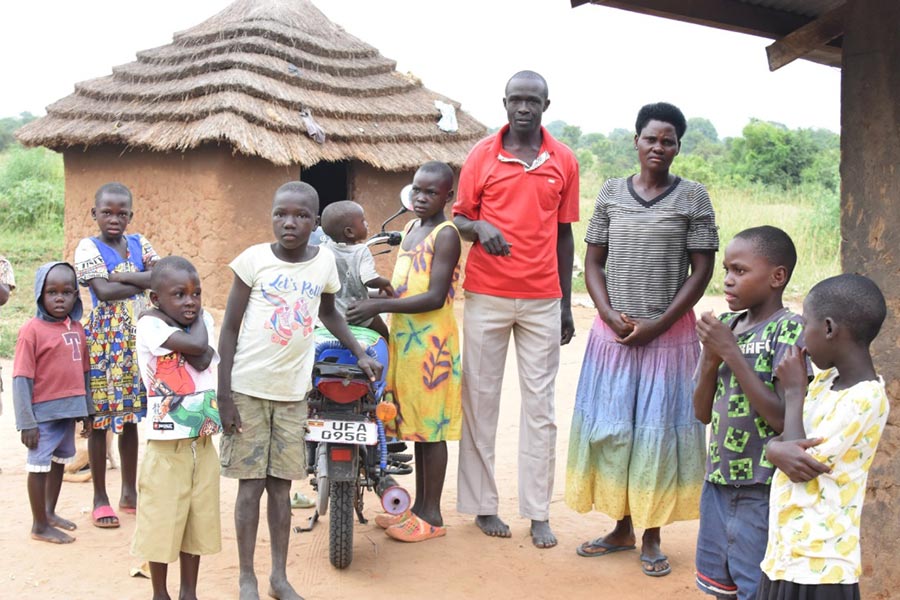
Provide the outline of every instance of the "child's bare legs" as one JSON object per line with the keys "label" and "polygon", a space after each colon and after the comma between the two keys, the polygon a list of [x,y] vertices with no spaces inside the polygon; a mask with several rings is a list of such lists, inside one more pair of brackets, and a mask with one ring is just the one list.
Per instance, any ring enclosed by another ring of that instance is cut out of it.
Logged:
{"label": "child's bare legs", "polygon": [[448,456],[446,442],[415,442],[416,498],[412,510],[414,514],[429,524],[438,527],[444,526],[440,506],[441,497],[445,478]]}
{"label": "child's bare legs", "polygon": [[60,492],[66,465],[54,462],[51,465],[51,470],[46,479],[46,492],[45,496],[46,500],[46,515],[48,523],[52,526],[61,529],[69,531],[74,531],[77,527],[74,523],[57,515],[55,511]]}
{"label": "child's bare legs", "polygon": [[[88,440],[88,447],[89,463],[94,496],[93,501],[94,509],[104,506],[109,506],[110,504],[106,489],[106,465],[107,443],[106,429],[93,429]],[[115,516],[99,518],[99,522],[114,527],[119,521]],[[123,457],[123,467],[125,461]]]}
{"label": "child's bare legs", "polygon": [[[196,600],[196,590],[198,577],[200,556],[181,552],[179,556],[181,581],[180,585],[179,600]],[[171,600],[167,590],[167,580],[168,564],[150,561],[149,565],[153,592],[152,600]]]}
{"label": "child's bare legs", "polygon": [[292,481],[269,476],[264,480],[268,499],[267,507],[269,532],[271,541],[272,569],[269,580],[270,586],[268,593],[271,597],[281,600],[303,600],[287,580],[286,571],[286,565],[291,526],[290,487]]}
{"label": "child's bare legs", "polygon": [[196,592],[199,572],[200,556],[180,552],[180,574],[181,578],[180,585],[179,600],[196,600],[197,597]]}
{"label": "child's bare legs", "polygon": [[168,564],[150,561],[149,566],[152,589],[153,593],[152,600],[171,600],[167,590],[167,578]]}
{"label": "child's bare legs", "polygon": [[[55,508],[61,486],[63,471],[63,465],[58,463],[52,463],[50,473],[41,473],[29,472],[27,480],[27,486],[30,504],[33,516],[33,522],[31,534],[32,539],[60,544],[72,542],[76,539],[58,528],[63,522],[75,529],[74,524],[56,517]],[[50,515],[53,515],[54,521],[50,521]]]}
{"label": "child's bare legs", "polygon": [[240,479],[234,515],[239,557],[239,600],[259,600],[258,584],[254,569],[254,558],[259,519],[259,509],[261,496],[266,487],[266,479]]}
{"label": "child's bare legs", "polygon": [[[137,508],[137,494],[136,485],[138,450],[139,443],[137,423],[124,423],[122,432],[118,437],[118,447],[120,456],[122,479],[119,506],[123,508]],[[103,461],[104,471],[106,467],[106,458],[104,453]]]}
{"label": "child's bare legs", "polygon": [[235,522],[239,556],[239,580],[241,600],[258,600],[258,584],[254,569],[254,556],[259,520],[259,509],[262,492],[266,491],[268,496],[267,507],[269,531],[271,540],[272,570],[270,576],[269,595],[280,600],[302,600],[286,579],[286,564],[291,522],[290,493],[291,481],[270,476],[265,479],[240,479],[235,508]]}

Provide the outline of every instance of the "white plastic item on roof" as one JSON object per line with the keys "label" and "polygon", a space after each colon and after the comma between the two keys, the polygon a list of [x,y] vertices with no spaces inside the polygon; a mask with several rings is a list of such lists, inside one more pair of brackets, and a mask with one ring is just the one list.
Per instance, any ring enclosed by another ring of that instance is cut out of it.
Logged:
{"label": "white plastic item on roof", "polygon": [[442,131],[454,133],[458,131],[458,124],[455,107],[451,104],[436,99],[434,102],[435,107],[440,111],[441,117],[438,122],[438,126]]}

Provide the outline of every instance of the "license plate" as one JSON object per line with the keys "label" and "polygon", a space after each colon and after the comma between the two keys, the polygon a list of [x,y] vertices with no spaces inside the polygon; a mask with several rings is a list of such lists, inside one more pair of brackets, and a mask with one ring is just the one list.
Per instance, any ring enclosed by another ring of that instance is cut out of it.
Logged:
{"label": "license plate", "polygon": [[377,428],[375,423],[362,421],[346,421],[322,419],[309,419],[307,423],[308,432],[305,437],[307,441],[345,443],[359,445],[376,445],[378,441]]}

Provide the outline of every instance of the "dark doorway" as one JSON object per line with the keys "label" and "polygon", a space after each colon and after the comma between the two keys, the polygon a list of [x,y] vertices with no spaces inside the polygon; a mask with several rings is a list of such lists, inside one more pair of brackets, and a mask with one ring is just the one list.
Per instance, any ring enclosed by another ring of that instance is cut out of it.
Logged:
{"label": "dark doorway", "polygon": [[310,184],[317,190],[320,201],[319,212],[332,202],[349,199],[348,183],[350,163],[346,161],[340,162],[334,162],[322,161],[310,167],[301,169],[300,180]]}

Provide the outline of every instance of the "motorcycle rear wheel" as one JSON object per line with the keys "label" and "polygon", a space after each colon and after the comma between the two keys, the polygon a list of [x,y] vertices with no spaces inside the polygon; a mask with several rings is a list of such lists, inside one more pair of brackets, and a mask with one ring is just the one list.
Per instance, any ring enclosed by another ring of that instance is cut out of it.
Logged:
{"label": "motorcycle rear wheel", "polygon": [[347,481],[330,481],[330,492],[329,543],[329,558],[332,565],[340,570],[349,566],[352,560],[355,493],[356,489],[355,482]]}

